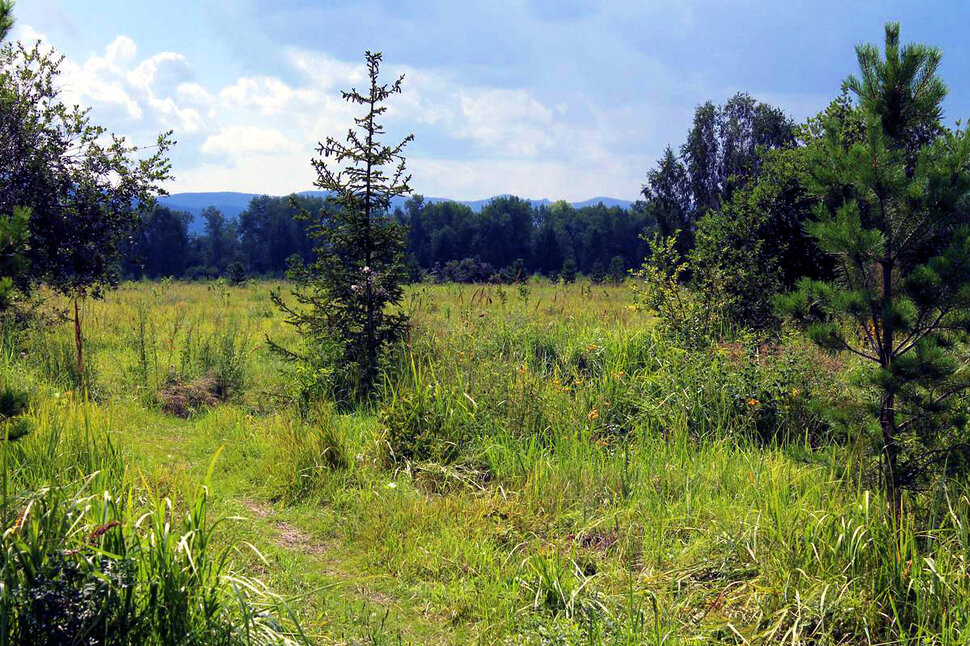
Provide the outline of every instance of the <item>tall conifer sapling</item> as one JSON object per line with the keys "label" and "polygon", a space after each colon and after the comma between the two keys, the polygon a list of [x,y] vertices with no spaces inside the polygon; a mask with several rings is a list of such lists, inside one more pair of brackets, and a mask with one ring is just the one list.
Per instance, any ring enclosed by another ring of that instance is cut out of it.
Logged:
{"label": "tall conifer sapling", "polygon": [[782,308],[797,314],[815,341],[828,349],[856,354],[863,366],[862,383],[872,394],[873,421],[879,423],[875,445],[882,464],[882,477],[896,515],[901,513],[901,492],[921,483],[928,474],[964,463],[968,455],[966,407],[957,396],[970,387],[970,367],[966,352],[970,322],[970,230],[967,201],[970,190],[970,137],[966,130],[947,131],[940,125],[941,103],[947,88],[936,75],[941,52],[922,45],[899,46],[899,25],[888,24],[884,58],[871,44],[856,48],[862,75],[849,78],[845,85],[856,94],[866,119],[865,136],[853,144],[840,139],[837,124],[830,123],[824,141],[810,149],[808,184],[819,199],[815,220],[806,227],[821,248],[835,259],[837,275],[832,281],[802,280],[796,292],[782,299]]}
{"label": "tall conifer sapling", "polygon": [[311,221],[308,234],[314,239],[316,260],[308,265],[294,260],[288,275],[298,284],[293,291],[298,307],[288,306],[276,292],[274,300],[291,323],[299,329],[308,346],[303,354],[269,343],[286,357],[313,368],[313,378],[325,377],[333,395],[344,404],[371,395],[379,377],[382,358],[389,346],[403,336],[407,323],[406,315],[392,309],[400,303],[407,274],[405,259],[406,240],[404,227],[390,215],[391,198],[411,193],[402,149],[414,138],[410,134],[395,146],[381,143],[385,131],[379,120],[386,111],[385,100],[402,91],[403,75],[389,85],[378,82],[382,53],[365,53],[369,87],[365,94],[353,89],[341,94],[346,101],[364,109],[342,141],[329,137],[318,148],[319,157],[312,162],[317,174],[316,186],[329,193],[328,206],[319,213],[302,215]]}

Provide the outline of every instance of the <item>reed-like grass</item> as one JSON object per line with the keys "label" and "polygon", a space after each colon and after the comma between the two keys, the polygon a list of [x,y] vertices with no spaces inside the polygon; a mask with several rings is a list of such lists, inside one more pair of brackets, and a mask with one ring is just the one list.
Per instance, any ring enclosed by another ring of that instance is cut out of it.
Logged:
{"label": "reed-like grass", "polygon": [[[325,403],[302,409],[280,362],[261,344],[265,335],[290,346],[295,340],[267,299],[270,285],[132,284],[84,306],[96,401],[80,403],[50,346],[70,343],[69,328],[47,328],[9,346],[2,372],[13,385],[37,393],[30,414],[34,432],[7,446],[10,529],[29,496],[59,496],[56,507],[83,520],[51,534],[71,557],[100,564],[104,551],[137,562],[137,616],[161,636],[158,609],[174,604],[187,623],[232,635],[261,634],[297,639],[281,607],[256,578],[286,593],[310,640],[317,643],[660,644],[962,644],[970,640],[969,501],[964,481],[950,480],[910,499],[911,511],[899,525],[887,517],[878,486],[866,469],[865,428],[848,415],[838,427],[819,414],[822,404],[854,404],[844,364],[791,335],[768,343],[741,338],[684,350],[664,337],[649,314],[638,309],[627,288],[539,283],[522,286],[413,286],[404,303],[415,325],[410,340],[389,360],[382,398],[374,407],[340,415]],[[183,420],[166,413],[157,396],[174,375],[184,380],[225,374],[230,393]],[[210,541],[207,505],[248,516],[247,522],[222,524]],[[107,519],[122,523],[100,535],[97,549],[87,539]],[[221,449],[205,491],[207,465]],[[195,591],[171,602],[172,589]],[[229,549],[250,542],[261,552]]]}
{"label": "reed-like grass", "polygon": [[33,407],[26,414],[34,431],[18,440],[0,440],[0,460],[3,470],[0,516],[3,532],[0,542],[0,644],[297,644],[305,640],[282,599],[232,565],[234,550],[212,542],[224,520],[211,520],[206,476],[190,497],[177,503],[160,495],[138,473],[113,437],[118,421],[109,413],[72,393],[49,398],[36,392]]}

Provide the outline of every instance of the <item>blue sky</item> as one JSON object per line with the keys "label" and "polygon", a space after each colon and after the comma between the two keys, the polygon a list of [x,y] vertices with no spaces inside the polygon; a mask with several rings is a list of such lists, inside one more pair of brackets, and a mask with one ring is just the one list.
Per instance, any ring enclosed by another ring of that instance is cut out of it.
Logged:
{"label": "blue sky", "polygon": [[169,191],[232,190],[278,194],[311,188],[314,176],[309,161],[318,140],[345,132],[354,113],[339,99],[339,90],[363,83],[362,51],[383,50],[388,74],[406,73],[404,94],[394,99],[387,117],[389,136],[417,135],[407,154],[416,192],[468,200],[506,192],[536,198],[580,200],[595,196],[636,199],[646,171],[668,143],[680,144],[696,105],[709,99],[720,103],[741,89],[778,106],[799,120],[817,112],[838,92],[842,78],[855,70],[854,45],[862,41],[881,42],[884,21],[901,20],[903,39],[943,47],[942,75],[952,89],[945,105],[948,121],[970,117],[970,43],[966,39],[970,2],[925,0],[921,2],[827,1],[758,2],[529,0],[429,1],[170,0],[165,3],[110,0],[18,0],[14,38],[40,38],[65,54],[65,97],[92,107],[96,121],[138,143],[150,143],[158,131],[173,129],[179,143],[173,154],[175,176]]}

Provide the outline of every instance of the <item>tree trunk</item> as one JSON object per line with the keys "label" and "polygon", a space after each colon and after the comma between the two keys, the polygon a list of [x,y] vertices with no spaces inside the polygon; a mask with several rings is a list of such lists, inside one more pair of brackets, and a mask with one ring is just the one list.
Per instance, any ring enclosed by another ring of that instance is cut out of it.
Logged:
{"label": "tree trunk", "polygon": [[[898,521],[902,515],[900,483],[897,476],[899,448],[897,434],[894,385],[890,382],[888,390],[884,394],[880,408],[880,423],[882,434],[882,448],[884,467],[884,479],[892,517]],[[894,264],[891,252],[891,242],[888,242],[886,256],[882,261],[882,294],[883,298],[882,327],[882,346],[879,351],[881,368],[891,373],[894,356],[894,333],[891,315],[893,294],[892,285]]]}
{"label": "tree trunk", "polygon": [[81,322],[79,311],[79,297],[75,294],[74,301],[74,333],[76,349],[76,354],[78,381],[78,387],[85,387],[85,382],[83,353],[83,340]]}
{"label": "tree trunk", "polygon": [[894,394],[890,393],[885,395],[881,403],[880,424],[882,433],[883,475],[892,515],[894,519],[901,520],[902,510],[902,502],[900,484],[897,477],[897,472],[899,449],[896,436],[896,426],[894,402]]}

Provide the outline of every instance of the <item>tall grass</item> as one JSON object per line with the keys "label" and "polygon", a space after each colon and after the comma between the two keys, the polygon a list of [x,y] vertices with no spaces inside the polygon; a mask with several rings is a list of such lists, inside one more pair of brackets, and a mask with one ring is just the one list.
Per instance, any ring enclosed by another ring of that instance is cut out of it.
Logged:
{"label": "tall grass", "polygon": [[[846,362],[820,354],[796,335],[767,344],[742,337],[687,349],[672,341],[624,288],[534,282],[520,288],[450,285],[413,287],[406,302],[416,330],[391,367],[379,407],[340,415],[325,403],[306,412],[296,409],[282,364],[257,344],[264,334],[287,343],[292,332],[273,315],[266,283],[234,288],[198,284],[128,285],[89,307],[100,400],[86,405],[45,373],[55,359],[9,352],[4,372],[13,386],[41,398],[26,414],[36,431],[5,445],[8,541],[23,540],[26,529],[10,532],[21,516],[40,525],[37,548],[4,546],[8,554],[42,554],[40,571],[63,562],[84,575],[62,589],[83,592],[63,602],[97,629],[137,626],[158,643],[183,637],[240,643],[301,638],[279,601],[245,571],[304,594],[296,611],[311,619],[321,643],[658,644],[962,644],[970,641],[970,500],[965,482],[954,478],[913,496],[910,514],[898,525],[885,516],[885,502],[865,470],[864,427],[849,413],[835,421],[821,411],[831,406],[854,410]],[[203,467],[220,446],[225,448],[212,477],[228,487],[234,503],[262,509],[265,528],[242,534],[273,553],[264,560],[251,551],[226,551],[233,523],[210,522]],[[173,373],[186,380],[222,373],[232,395],[178,420],[153,401]],[[111,614],[84,610],[121,591]],[[341,583],[321,599],[310,593],[321,580]],[[24,606],[10,601],[9,624],[19,626]]]}
{"label": "tall grass", "polygon": [[3,532],[0,547],[0,644],[296,644],[303,638],[282,600],[268,591],[258,580],[243,575],[232,566],[232,549],[216,547],[211,540],[224,520],[209,519],[208,489],[203,484],[182,507],[157,494],[133,472],[111,438],[112,419],[87,402],[70,396],[37,405],[32,412],[36,431],[19,440],[0,442],[4,472],[2,499]]}

